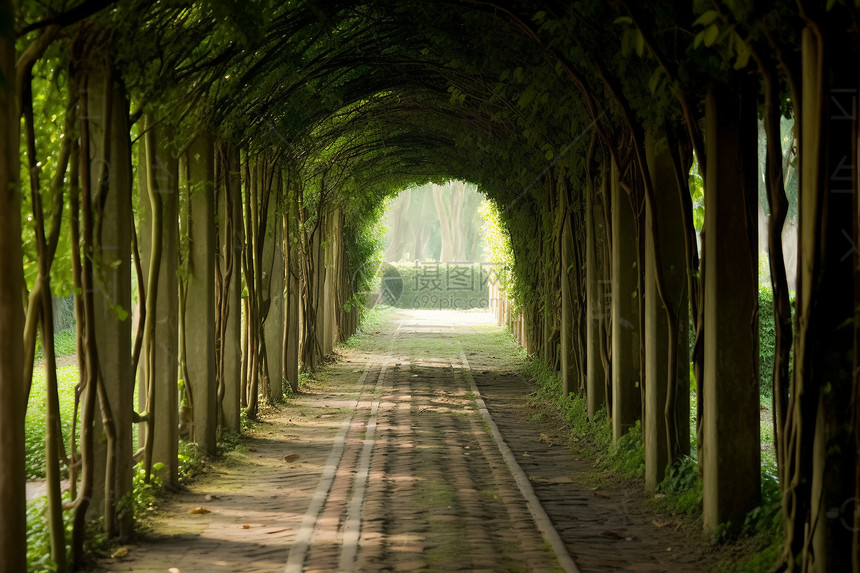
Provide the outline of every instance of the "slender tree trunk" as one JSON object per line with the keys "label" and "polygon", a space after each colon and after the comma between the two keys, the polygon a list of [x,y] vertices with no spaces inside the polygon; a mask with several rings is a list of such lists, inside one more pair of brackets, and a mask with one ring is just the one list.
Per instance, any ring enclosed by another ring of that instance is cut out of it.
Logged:
{"label": "slender tree trunk", "polygon": [[148,117],[144,120],[145,138],[145,169],[147,173],[148,192],[151,211],[151,234],[149,272],[147,282],[145,338],[146,360],[146,382],[145,386],[147,395],[146,404],[145,448],[143,462],[145,481],[149,482],[152,474],[153,460],[154,435],[156,426],[156,414],[155,409],[157,384],[155,379],[157,370],[155,331],[157,317],[158,283],[161,265],[163,228],[162,219],[163,215],[161,195],[158,191],[154,170],[156,158],[156,136]]}
{"label": "slender tree trunk", "polygon": [[[81,479],[73,520],[72,543],[72,566],[80,566],[85,562],[84,543],[86,532],[87,513],[92,501],[95,465],[94,452],[94,430],[93,426],[99,382],[99,364],[94,329],[95,320],[93,295],[95,290],[93,261],[91,256],[82,256],[81,279],[83,316],[77,316],[82,328],[82,347],[85,360],[86,370],[82,377],[81,441]],[[81,177],[81,208],[82,218],[81,249],[83,253],[91,253],[94,245],[95,225],[94,219],[93,182],[89,157],[90,149],[88,80],[85,74],[79,85],[84,87],[80,99],[81,139],[80,169]]]}
{"label": "slender tree trunk", "polygon": [[570,275],[573,255],[573,236],[571,228],[572,224],[566,189],[559,185],[559,211],[562,217],[560,238],[559,243],[561,309],[560,354],[562,389],[562,396],[567,397],[577,383],[576,376],[577,374],[573,365],[574,341],[574,306]]}
{"label": "slender tree trunk", "polygon": [[92,106],[97,103],[102,112],[90,120],[92,139],[92,169],[98,182],[97,223],[94,250],[98,266],[98,290],[94,296],[95,316],[94,332],[99,356],[99,410],[102,418],[96,421],[96,439],[95,457],[98,470],[95,481],[96,493],[103,490],[104,496],[95,495],[94,500],[103,503],[105,531],[109,538],[117,534],[128,539],[133,525],[131,511],[133,382],[131,336],[131,255],[132,177],[131,146],[128,121],[128,102],[112,70],[110,59],[98,63],[99,68],[90,76]]}
{"label": "slender tree trunk", "polygon": [[667,468],[682,456],[689,454],[689,367],[687,337],[687,304],[683,241],[683,221],[674,188],[675,180],[669,149],[665,139],[660,141],[652,133],[646,136],[646,156],[651,182],[650,199],[646,204],[646,251],[645,255],[646,293],[645,297],[646,373],[645,421],[643,425],[646,453],[646,488],[653,491],[663,479]]}
{"label": "slender tree trunk", "polygon": [[[68,165],[75,119],[74,109],[71,105],[67,111],[64,126],[64,133],[70,135],[63,139],[58,160],[57,171],[51,183],[52,202],[50,234],[46,236],[44,215],[41,200],[41,189],[34,123],[31,68],[29,66],[20,77],[24,84],[21,88],[22,98],[21,104],[25,123],[30,180],[31,201],[33,208],[39,269],[34,299],[41,303],[38,311],[46,370],[45,399],[47,413],[46,420],[45,454],[48,507],[47,515],[50,535],[51,557],[59,573],[67,570],[66,559],[65,534],[61,492],[60,455],[62,444],[54,337],[53,306],[51,300],[50,272],[59,239],[60,227],[64,205],[63,189],[66,170]],[[28,378],[32,376],[32,362],[28,362],[29,374]]]}
{"label": "slender tree trunk", "polygon": [[634,425],[641,415],[640,332],[640,302],[637,234],[631,230],[638,228],[636,220],[639,215],[634,209],[629,195],[622,190],[618,178],[618,168],[613,162],[611,179],[612,207],[612,258],[611,262],[612,292],[611,308],[612,335],[611,365],[612,379],[611,397],[613,438],[615,442]]}
{"label": "slender tree trunk", "polygon": [[246,385],[245,389],[246,403],[245,411],[250,419],[255,419],[258,411],[259,365],[259,335],[260,331],[258,309],[258,276],[256,252],[256,242],[258,238],[256,221],[258,206],[257,197],[258,193],[257,189],[260,184],[257,166],[251,166],[251,158],[246,154],[245,172],[244,221],[244,232],[246,240],[243,256],[244,271],[247,289],[245,362],[246,366]]}
{"label": "slender tree trunk", "polygon": [[[153,233],[157,233],[161,254],[156,280],[157,302],[149,301],[149,287],[144,288],[145,296],[142,302],[146,305],[141,365],[141,382],[138,398],[144,426],[140,432],[145,453],[146,440],[152,440],[152,462],[163,468],[156,473],[165,487],[172,488],[178,486],[178,381],[179,249],[179,178],[178,161],[170,152],[172,132],[168,124],[155,125],[156,121],[150,115],[144,118],[146,133],[140,144],[138,168],[140,196],[138,211],[140,233],[141,275],[148,285],[151,272]],[[150,192],[157,193],[161,203],[161,225],[153,225]],[[153,392],[154,402],[148,403],[149,382],[156,384]],[[157,423],[151,427],[147,418],[150,411],[157,417]],[[150,359],[155,363],[155,372],[150,369]],[[155,309],[155,316],[150,316],[149,309]],[[151,317],[153,324],[146,324]],[[153,327],[152,334],[146,329]]]}
{"label": "slender tree trunk", "polygon": [[[690,146],[675,138],[671,131],[667,131],[672,162],[682,221],[686,271],[690,318],[693,328],[695,339],[691,357],[695,381],[696,405],[696,444],[700,477],[703,473],[703,415],[704,337],[704,307],[702,303],[705,273],[704,264],[700,265],[693,214],[693,208],[689,185],[689,175],[693,159]],[[704,252],[705,234],[701,232],[702,252]],[[678,336],[685,336],[680,331]]]}
{"label": "slender tree trunk", "polygon": [[299,393],[299,374],[300,352],[299,342],[300,336],[300,319],[299,315],[300,287],[299,251],[298,246],[293,240],[293,236],[298,237],[298,229],[294,227],[297,220],[296,208],[298,204],[293,200],[289,200],[289,209],[284,212],[284,232],[287,257],[286,266],[286,292],[287,300],[285,306],[285,337],[283,362],[285,366],[285,375],[293,393]]}
{"label": "slender tree trunk", "polygon": [[856,562],[853,526],[857,519],[856,480],[856,451],[853,394],[856,379],[852,372],[856,313],[854,288],[856,249],[846,252],[845,235],[858,227],[855,200],[858,191],[856,129],[858,71],[856,59],[840,57],[852,51],[851,39],[839,32],[843,22],[821,22],[808,21],[802,35],[802,104],[800,116],[800,181],[799,198],[797,316],[794,371],[784,437],[786,441],[783,504],[785,523],[784,568],[793,571],[849,571]]}
{"label": "slender tree trunk", "polygon": [[780,483],[785,484],[785,442],[783,430],[787,412],[789,380],[789,364],[792,342],[791,311],[783,250],[782,233],[788,210],[788,201],[785,192],[780,124],[780,101],[778,81],[769,71],[763,71],[763,81],[765,101],[764,123],[767,140],[766,163],[766,180],[770,213],[768,224],[768,245],[771,281],[773,290],[775,335],[775,351],[773,373],[772,403],[775,452]]}
{"label": "slender tree trunk", "polygon": [[[19,573],[26,570],[26,507],[24,443],[23,352],[23,337],[24,317],[21,302],[21,286],[24,282],[22,267],[19,172],[19,117],[17,111],[15,75],[15,39],[13,25],[0,30],[0,73],[6,80],[0,84],[0,251],[3,255],[0,259],[0,346],[4,353],[0,366],[0,497],[3,501],[3,512],[0,518],[0,573]],[[10,19],[13,12],[12,1],[0,0],[0,12],[7,14]]]}
{"label": "slender tree trunk", "polygon": [[217,247],[215,240],[216,212],[214,198],[215,167],[214,140],[209,134],[196,137],[186,155],[188,170],[188,194],[186,199],[188,208],[189,266],[187,289],[188,299],[186,303],[187,319],[185,332],[187,376],[184,386],[191,391],[192,400],[193,439],[202,451],[213,456],[217,451],[217,396],[215,350],[215,264],[214,257]]}
{"label": "slender tree trunk", "polygon": [[586,388],[587,408],[589,419],[593,419],[598,410],[605,404],[605,362],[601,356],[603,333],[601,326],[603,315],[608,309],[604,309],[604,299],[602,291],[602,264],[599,264],[599,252],[597,236],[595,204],[597,200],[597,185],[592,177],[588,178],[586,191],[585,222],[586,262],[585,266],[586,294],[586,351],[587,355]]}

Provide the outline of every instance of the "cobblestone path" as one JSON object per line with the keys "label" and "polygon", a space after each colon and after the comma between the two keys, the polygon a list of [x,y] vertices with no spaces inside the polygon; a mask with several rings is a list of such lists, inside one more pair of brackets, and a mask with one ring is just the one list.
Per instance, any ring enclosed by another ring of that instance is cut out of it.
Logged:
{"label": "cobblestone path", "polygon": [[672,529],[655,523],[637,496],[626,490],[595,492],[581,486],[579,476],[591,467],[568,453],[565,431],[555,421],[523,418],[530,385],[511,370],[516,359],[487,314],[438,311],[397,311],[373,336],[365,336],[352,348],[341,348],[339,360],[308,391],[272,413],[248,435],[243,451],[229,453],[203,477],[165,503],[152,520],[151,530],[121,558],[102,561],[99,570],[184,573],[218,571],[324,572],[335,571],[471,571],[475,572],[564,571],[705,571],[716,556],[673,535]]}

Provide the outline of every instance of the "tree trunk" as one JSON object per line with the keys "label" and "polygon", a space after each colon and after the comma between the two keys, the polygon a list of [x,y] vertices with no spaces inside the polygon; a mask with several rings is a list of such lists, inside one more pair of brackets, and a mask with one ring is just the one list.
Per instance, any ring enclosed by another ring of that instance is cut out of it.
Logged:
{"label": "tree trunk", "polygon": [[185,382],[193,398],[193,415],[192,438],[203,452],[213,455],[217,452],[217,393],[214,350],[215,346],[215,280],[214,257],[216,249],[215,238],[214,139],[208,135],[200,135],[192,142],[187,153],[188,169],[188,221],[190,248],[189,258],[185,338],[188,376]]}
{"label": "tree trunk", "polygon": [[280,202],[283,192],[282,178],[279,171],[275,192],[271,193],[266,236],[267,243],[264,256],[266,272],[268,276],[267,286],[269,307],[264,326],[267,352],[268,375],[270,385],[270,400],[281,401],[283,394],[282,382],[284,378],[283,356],[285,265],[284,238]]}
{"label": "tree trunk", "polygon": [[562,388],[562,396],[566,398],[578,385],[577,374],[574,364],[574,306],[569,267],[573,264],[573,236],[571,228],[572,222],[567,197],[567,190],[559,185],[559,209],[562,214],[561,233],[559,244],[560,271],[561,319],[560,344],[560,353]]}
{"label": "tree trunk", "polygon": [[100,396],[99,400],[104,419],[96,424],[95,460],[98,470],[94,475],[94,503],[103,503],[106,533],[110,536],[118,533],[123,539],[129,538],[133,527],[133,516],[130,505],[133,449],[132,438],[133,387],[131,335],[131,252],[132,184],[131,147],[128,122],[128,104],[122,89],[115,83],[107,63],[105,69],[90,76],[90,99],[95,109],[105,111],[90,119],[92,139],[91,161],[98,185],[104,189],[100,208],[106,215],[101,217],[95,248],[99,271],[98,292],[95,296],[95,342],[99,347],[100,379],[104,381],[106,402]]}
{"label": "tree trunk", "polygon": [[794,370],[785,435],[787,441],[785,475],[788,479],[782,500],[785,523],[784,561],[789,571],[847,571],[857,564],[857,547],[852,545],[857,518],[856,455],[852,398],[856,400],[854,365],[855,308],[854,276],[857,253],[856,245],[846,245],[847,229],[857,229],[855,197],[857,192],[856,153],[857,61],[842,57],[851,50],[850,39],[810,22],[802,34],[802,104],[800,118],[800,170],[798,247],[797,326]]}
{"label": "tree trunk", "polygon": [[259,364],[259,321],[258,316],[256,255],[257,227],[255,223],[255,212],[257,208],[257,187],[259,183],[256,165],[252,166],[250,157],[246,152],[244,166],[244,233],[246,240],[243,252],[243,267],[247,291],[245,302],[245,339],[243,355],[243,389],[245,412],[249,418],[256,419],[258,410]]}
{"label": "tree trunk", "polygon": [[773,292],[773,305],[775,332],[772,401],[774,436],[774,446],[780,483],[785,484],[785,440],[783,431],[787,412],[789,380],[789,365],[792,342],[791,310],[783,249],[782,233],[789,206],[785,191],[780,123],[780,93],[778,81],[768,70],[764,75],[763,82],[765,101],[764,124],[767,138],[766,159],[766,179],[768,203],[770,214],[768,221],[768,245],[771,281]]}
{"label": "tree trunk", "polygon": [[299,245],[295,242],[294,237],[298,239],[298,229],[296,224],[298,219],[296,212],[298,205],[290,196],[288,202],[289,207],[284,211],[283,220],[286,255],[286,294],[284,324],[285,337],[283,350],[284,354],[283,359],[285,376],[293,393],[299,393],[300,335],[300,318],[299,313],[300,291]]}
{"label": "tree trunk", "polygon": [[699,399],[703,404],[704,429],[703,444],[703,518],[706,531],[713,534],[720,524],[730,521],[739,528],[747,512],[760,504],[760,439],[758,339],[757,161],[757,130],[755,98],[746,88],[739,93],[709,93],[706,102],[706,121],[708,168],[705,183],[705,225],[709,233],[703,256],[709,268],[705,283],[704,350],[704,390]]}
{"label": "tree trunk", "polygon": [[[54,320],[50,281],[50,272],[59,240],[60,228],[64,206],[64,183],[71,150],[73,137],[66,137],[62,140],[56,173],[51,184],[51,225],[50,234],[46,236],[45,221],[41,198],[41,184],[39,174],[39,161],[37,153],[32,88],[32,63],[18,76],[21,81],[22,113],[25,123],[31,199],[38,260],[38,272],[37,283],[30,295],[28,310],[38,314],[45,366],[46,443],[45,452],[47,500],[47,512],[51,557],[59,573],[67,572],[65,528],[63,522],[60,462],[62,439],[57,379],[57,369],[54,342]],[[25,343],[28,347],[26,380],[32,378],[32,357],[30,346],[35,350],[35,331],[25,331]],[[73,97],[64,121],[64,134],[72,134],[76,120]],[[35,322],[35,317],[28,316],[27,322]],[[24,400],[29,397],[29,387]]]}
{"label": "tree trunk", "polygon": [[[598,410],[604,405],[606,400],[604,362],[601,356],[601,349],[603,334],[601,330],[602,315],[610,310],[604,307],[605,300],[602,268],[605,262],[600,260],[602,254],[598,249],[595,206],[598,185],[591,179],[586,190],[585,223],[586,247],[586,322],[586,351],[587,355],[586,388],[587,409],[589,420],[593,419]],[[601,178],[599,185],[605,187],[605,178]]]}
{"label": "tree trunk", "polygon": [[640,377],[640,300],[639,289],[638,248],[636,214],[633,208],[630,196],[622,189],[618,179],[618,168],[613,162],[611,179],[612,207],[612,254],[611,267],[612,293],[611,297],[612,345],[612,417],[613,439],[616,441],[633,426],[641,414]]}
{"label": "tree trunk", "polygon": [[[171,133],[168,128],[153,125],[151,118],[145,116],[144,121],[148,131],[140,146],[138,168],[140,196],[138,212],[140,234],[139,239],[142,272],[147,278],[145,328],[141,365],[142,381],[138,395],[139,407],[147,416],[142,434],[150,452],[144,465],[162,464],[162,469],[157,474],[162,483],[169,488],[178,486],[178,307],[179,300],[178,269],[179,234],[178,223],[179,182],[178,161],[168,149]],[[161,210],[159,221],[155,222],[152,199],[154,194]],[[153,248],[156,241],[161,253],[154,268]]]}
{"label": "tree trunk", "polygon": [[[660,142],[650,133],[646,138],[647,161],[651,178],[654,207],[646,203],[645,290],[646,381],[645,420],[643,429],[645,448],[645,473],[646,489],[654,492],[663,479],[667,468],[681,456],[689,454],[689,379],[687,301],[683,235],[684,231],[671,159],[665,139]],[[657,272],[662,274],[663,297],[672,305],[672,314],[675,324],[670,326],[663,300],[658,291]],[[653,234],[654,225],[660,229],[659,239]],[[661,252],[659,262],[655,254],[656,248]]]}
{"label": "tree trunk", "polygon": [[239,432],[241,428],[240,411],[241,357],[241,267],[242,223],[238,149],[222,141],[219,148],[218,198],[218,211],[219,223],[217,227],[221,283],[218,297],[217,324],[219,382],[218,389],[219,423],[230,431]]}
{"label": "tree trunk", "polygon": [[[0,494],[4,507],[0,521],[0,573],[19,573],[26,570],[26,506],[24,444],[23,354],[23,338],[24,317],[21,302],[21,286],[24,282],[22,268],[19,174],[19,117],[17,112],[15,74],[15,39],[13,25],[0,30],[0,73],[5,80],[0,85],[0,252],[4,253],[0,260],[0,346],[4,353],[0,366]],[[11,20],[13,12],[12,2],[0,0],[0,12]]]}

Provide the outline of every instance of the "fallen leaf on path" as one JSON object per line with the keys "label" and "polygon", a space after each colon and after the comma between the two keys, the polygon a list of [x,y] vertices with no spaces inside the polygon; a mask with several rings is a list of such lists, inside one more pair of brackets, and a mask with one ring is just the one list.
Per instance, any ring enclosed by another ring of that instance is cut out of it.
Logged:
{"label": "fallen leaf on path", "polygon": [[675,522],[670,520],[666,521],[659,521],[655,519],[651,521],[653,525],[659,528],[666,527],[666,526],[675,524]]}
{"label": "fallen leaf on path", "polygon": [[120,559],[128,556],[129,550],[127,546],[123,546],[118,548],[111,554],[111,558]]}
{"label": "fallen leaf on path", "polygon": [[292,462],[300,458],[300,455],[296,454],[292,454],[290,455],[284,456],[284,461],[288,462]]}
{"label": "fallen leaf on path", "polygon": [[610,530],[600,531],[600,535],[604,537],[621,540],[624,537],[617,532]]}
{"label": "fallen leaf on path", "polygon": [[552,447],[553,443],[551,439],[545,433],[541,433],[539,437],[539,441],[542,442],[549,444]]}
{"label": "fallen leaf on path", "polygon": [[610,499],[611,497],[610,495],[604,492],[599,491],[595,491],[593,492],[594,496],[607,499]]}
{"label": "fallen leaf on path", "polygon": [[205,508],[199,506],[188,510],[188,514],[195,515],[201,515],[211,513],[211,511]]}
{"label": "fallen leaf on path", "polygon": [[208,494],[204,497],[207,501],[218,500],[222,499],[215,495]]}
{"label": "fallen leaf on path", "polygon": [[250,529],[250,525],[248,524],[243,524],[242,527],[244,529]]}
{"label": "fallen leaf on path", "polygon": [[175,568],[170,568],[168,569],[168,573],[181,573],[180,569],[173,567]]}
{"label": "fallen leaf on path", "polygon": [[522,455],[527,457],[531,455],[526,451],[524,451]]}

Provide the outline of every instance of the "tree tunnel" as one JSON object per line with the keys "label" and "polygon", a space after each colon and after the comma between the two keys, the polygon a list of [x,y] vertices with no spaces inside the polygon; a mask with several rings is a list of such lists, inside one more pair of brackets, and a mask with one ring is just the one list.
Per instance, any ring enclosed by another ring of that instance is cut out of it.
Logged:
{"label": "tree tunnel", "polygon": [[[238,431],[242,415],[255,418],[259,404],[299,389],[301,371],[311,371],[360,325],[379,245],[374,230],[386,198],[411,185],[455,179],[473,182],[492,202],[510,249],[510,273],[492,308],[525,347],[562,375],[562,392],[586,397],[589,417],[604,409],[616,441],[638,423],[646,446],[646,488],[654,490],[672,466],[692,454],[700,470],[704,529],[713,534],[762,505],[759,385],[770,385],[784,542],[781,571],[860,571],[860,398],[858,394],[858,294],[857,11],[852,2],[633,2],[405,1],[333,2],[80,0],[39,2],[2,0],[0,4],[0,345],[0,555],[0,571],[26,571],[25,420],[38,338],[46,367],[45,463],[52,559],[59,571],[82,566],[89,523],[99,519],[106,536],[129,537],[135,526],[129,501],[135,476],[176,484],[179,437],[213,454],[219,429]],[[64,420],[59,405],[51,299],[54,294],[74,296],[79,381],[73,420]],[[797,289],[789,293],[782,243],[788,166],[799,170]],[[758,180],[765,181],[773,317],[759,313]],[[758,344],[761,320],[775,321],[775,357],[772,375],[760,381]],[[703,231],[698,238],[690,176],[694,161],[705,185]],[[794,145],[784,154],[779,119],[794,118]],[[766,169],[758,171],[758,121],[766,134]],[[71,553],[66,556],[64,515],[71,515]],[[70,500],[59,492],[64,475],[72,482]]]}

